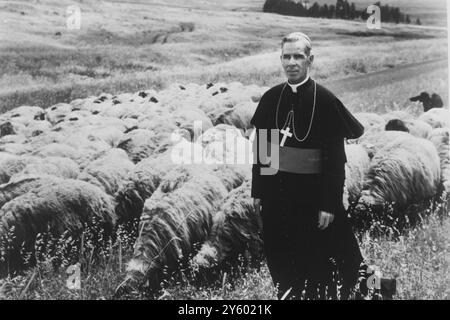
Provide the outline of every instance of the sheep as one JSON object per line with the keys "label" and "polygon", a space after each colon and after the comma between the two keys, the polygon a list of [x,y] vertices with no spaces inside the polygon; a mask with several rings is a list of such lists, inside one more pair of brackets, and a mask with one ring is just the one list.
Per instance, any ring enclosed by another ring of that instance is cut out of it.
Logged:
{"label": "sheep", "polygon": [[[364,135],[370,135],[375,133],[378,132],[384,131],[386,122],[380,115],[373,113],[366,113],[363,112],[359,113],[355,113],[354,115],[357,120],[364,126]],[[345,141],[347,144],[351,144],[358,143],[359,139],[350,139]]]}
{"label": "sheep", "polygon": [[251,177],[251,166],[247,165],[211,165],[206,167],[211,170],[212,174],[219,178],[226,188],[228,192],[242,185],[243,182]]}
{"label": "sheep", "polygon": [[438,152],[440,159],[441,175],[441,179],[444,189],[447,194],[450,194],[450,153],[449,138],[449,134],[450,128],[436,128],[431,131],[428,138],[433,144],[436,148]]}
{"label": "sheep", "polygon": [[120,149],[111,149],[105,154],[88,165],[78,177],[79,180],[88,182],[101,188],[106,193],[110,195],[114,195],[125,181],[129,171],[133,169],[134,165],[129,159],[124,150]]}
{"label": "sheep", "polygon": [[385,130],[388,131],[400,131],[409,132],[409,130],[403,121],[398,119],[392,119],[388,121],[385,127]]}
{"label": "sheep", "polygon": [[251,126],[250,121],[256,109],[257,104],[252,102],[241,102],[232,108],[226,109],[214,119],[214,125],[221,124],[228,124],[244,130],[249,129]]}
{"label": "sheep", "polygon": [[55,125],[60,122],[65,120],[66,115],[67,115],[72,112],[73,108],[70,104],[64,103],[59,103],[50,107],[45,110],[45,119],[51,123],[53,125]]}
{"label": "sheep", "polygon": [[362,134],[364,135],[359,138],[359,143],[366,151],[371,159],[376,155],[378,151],[382,148],[388,143],[397,140],[403,140],[412,137],[409,133],[400,131],[383,131],[381,132],[373,131]]}
{"label": "sheep", "polygon": [[52,143],[47,145],[46,145],[37,149],[31,153],[32,155],[44,158],[47,157],[66,157],[71,159],[77,162],[84,156],[80,151],[75,148],[68,145],[57,143]]}
{"label": "sheep", "polygon": [[[54,182],[34,188],[4,204],[0,210],[0,238],[3,246],[9,240],[9,260],[0,265],[5,272],[5,263],[14,269],[21,268],[21,261],[20,252],[22,247],[29,252],[33,252],[36,236],[40,233],[48,233],[57,237],[68,232],[74,237],[78,235],[86,225],[96,221],[105,234],[110,234],[116,219],[111,198],[100,189],[88,183],[76,180],[54,178]],[[13,231],[13,236],[8,235]]]}
{"label": "sheep", "polygon": [[14,128],[13,124],[9,121],[5,122],[0,124],[0,138],[6,136],[10,135],[14,135],[16,134],[16,130]]}
{"label": "sheep", "polygon": [[412,135],[421,138],[427,138],[428,134],[431,132],[432,128],[429,124],[423,121],[414,119],[406,120],[403,121],[399,119],[390,119],[386,125],[385,130],[402,131],[408,132]]}
{"label": "sheep", "polygon": [[[183,109],[176,112],[171,120],[181,129],[186,129],[191,133],[191,137],[193,137],[201,134],[213,126],[211,120],[206,116],[204,112],[199,109],[190,108],[188,109]],[[195,122],[201,123],[200,132],[194,132],[194,128]]]}
{"label": "sheep", "polygon": [[117,104],[109,107],[105,109],[101,112],[102,115],[114,118],[120,118],[118,119],[129,118],[133,118],[137,119],[141,115],[151,110],[146,110],[145,105],[138,104],[134,102],[127,102],[125,103]]}
{"label": "sheep", "polygon": [[450,111],[447,109],[442,108],[438,109],[437,108],[433,108],[419,116],[418,120],[424,121],[432,126],[432,128],[439,128],[450,127]]}
{"label": "sheep", "polygon": [[2,167],[1,163],[6,160],[12,159],[17,157],[18,156],[5,152],[0,152],[0,168]]}
{"label": "sheep", "polygon": [[405,124],[408,129],[410,134],[416,137],[421,138],[427,138],[433,128],[427,123],[423,121],[415,119],[411,120],[409,120],[405,122]]}
{"label": "sheep", "polygon": [[30,152],[30,148],[26,145],[22,144],[24,143],[10,142],[12,143],[8,143],[1,145],[0,146],[0,152],[5,152],[13,154],[20,155],[26,154]]}
{"label": "sheep", "polygon": [[351,145],[345,145],[345,151],[347,160],[345,166],[345,179],[343,201],[344,207],[347,211],[350,203],[356,203],[360,195],[363,186],[363,182],[366,175],[368,171],[370,164],[370,160],[369,156],[364,148],[359,145],[353,144]]}
{"label": "sheep", "polygon": [[123,138],[124,134],[119,128],[112,127],[108,127],[104,126],[106,127],[100,127],[84,128],[87,132],[87,139],[91,140],[92,141],[97,140],[101,140],[105,142],[112,147],[115,148]]}
{"label": "sheep", "polygon": [[240,136],[236,136],[236,131],[228,131],[225,135],[224,140],[213,141],[205,145],[204,151],[205,157],[207,156],[215,159],[219,163],[250,164],[252,160],[252,146],[251,142],[247,139]]}
{"label": "sheep", "polygon": [[5,118],[12,120],[15,122],[20,123],[23,125],[28,125],[31,121],[36,120],[44,120],[45,118],[45,112],[42,108],[35,106],[20,106],[9,111],[4,114]]}
{"label": "sheep", "polygon": [[148,130],[142,129],[136,129],[126,134],[116,147],[125,150],[132,161],[136,163],[140,161],[145,158],[149,157],[157,147],[155,140],[155,136],[154,132]]}
{"label": "sheep", "polygon": [[66,157],[75,161],[79,166],[82,171],[91,161],[92,161],[103,154],[112,147],[103,141],[90,141],[82,136],[77,135],[67,136],[68,137],[61,138],[61,143],[51,143],[38,148],[31,152],[32,155],[43,158],[51,156],[62,157]]}
{"label": "sheep", "polygon": [[405,110],[395,110],[393,111],[389,111],[391,112],[382,115],[381,117],[387,122],[388,122],[391,120],[396,119],[404,121],[412,120],[414,117],[414,116]]}
{"label": "sheep", "polygon": [[145,201],[144,209],[139,226],[139,235],[136,241],[133,257],[127,267],[127,279],[118,287],[118,292],[142,285],[146,278],[148,281],[150,290],[158,289],[163,276],[163,268],[166,267],[169,272],[177,270],[180,261],[195,253],[195,244],[204,242],[209,234],[212,224],[212,216],[228,193],[221,181],[202,166],[191,165],[193,166],[178,166],[165,176],[158,188],[150,198]]}
{"label": "sheep", "polygon": [[22,171],[30,162],[34,160],[32,157],[4,154],[0,152],[1,157],[0,158],[0,184],[7,183],[12,176]]}
{"label": "sheep", "polygon": [[[27,140],[25,136],[20,134],[16,134],[12,135],[7,135],[0,138],[0,145],[11,144],[15,145],[24,144]],[[17,153],[17,148],[16,151]]]}
{"label": "sheep", "polygon": [[51,124],[47,121],[35,121],[37,120],[30,122],[26,127],[23,134],[28,138],[38,136],[51,130]]}
{"label": "sheep", "polygon": [[118,215],[119,222],[125,222],[140,217],[144,206],[144,202],[149,198],[158,187],[163,177],[176,165],[172,160],[171,162],[170,152],[166,152],[157,157],[151,157],[143,160],[135,165],[135,167],[130,171],[126,180],[118,190],[114,196],[116,205],[115,210],[117,217]]}
{"label": "sheep", "polygon": [[48,157],[46,158],[31,158],[28,164],[21,170],[12,176],[11,179],[15,179],[17,176],[30,175],[49,175],[69,179],[76,179],[79,174],[79,169],[77,163],[69,158],[61,157]]}
{"label": "sheep", "polygon": [[217,141],[223,142],[226,140],[227,132],[230,137],[243,137],[242,132],[235,127],[230,125],[224,124],[219,124],[207,130],[200,136],[199,135],[198,139],[195,141],[205,147],[212,142]]}
{"label": "sheep", "polygon": [[261,230],[259,228],[258,218],[250,193],[251,183],[248,179],[243,185],[232,191],[227,195],[219,211],[214,215],[212,229],[210,235],[197,254],[190,262],[191,267],[194,271],[201,272],[218,266],[222,266],[226,263],[233,265],[237,263],[239,255],[244,255],[249,252],[250,259],[254,262],[260,261],[263,255],[262,239],[260,235]]}
{"label": "sheep", "polygon": [[[179,142],[174,145],[155,157],[150,157],[139,162],[130,173],[127,180],[115,195],[116,207],[116,213],[121,221],[127,221],[140,217],[145,200],[149,198],[157,188],[165,175],[177,165],[183,164],[188,165],[195,164],[195,160],[199,159],[199,166],[203,162],[203,150],[198,144],[192,143],[180,137],[175,137],[173,142]],[[215,166],[211,166],[207,168],[216,174],[226,186],[227,190],[237,187],[241,183],[245,174],[240,167],[230,168]]]}
{"label": "sheep", "polygon": [[412,97],[411,96],[410,101],[418,101],[422,102],[424,110],[424,112],[426,112],[431,109],[434,108],[441,108],[443,107],[443,103],[441,98],[438,94],[434,93],[433,93],[431,97],[430,97],[429,93],[425,92],[420,92],[422,93],[418,96]]}
{"label": "sheep", "polygon": [[258,103],[265,92],[271,88],[267,87],[260,87],[256,85],[250,85],[245,88],[245,95],[250,97],[250,98],[254,103]]}
{"label": "sheep", "polygon": [[355,113],[354,115],[355,117],[364,127],[367,131],[370,127],[377,126],[384,126],[386,122],[380,115],[373,113],[365,113],[361,112],[363,113]]}
{"label": "sheep", "polygon": [[404,139],[397,139],[389,143],[383,148],[378,151],[372,160],[371,165],[366,177],[358,204],[359,209],[369,206],[376,209],[381,207],[386,203],[393,203],[396,208],[403,208],[412,203],[424,200],[435,195],[440,182],[440,162],[438,154],[433,144],[429,141],[425,139],[412,137]]}
{"label": "sheep", "polygon": [[29,175],[25,176],[18,177],[7,183],[0,185],[0,210],[3,205],[15,198],[33,189],[49,185],[55,181],[54,177],[46,175]]}

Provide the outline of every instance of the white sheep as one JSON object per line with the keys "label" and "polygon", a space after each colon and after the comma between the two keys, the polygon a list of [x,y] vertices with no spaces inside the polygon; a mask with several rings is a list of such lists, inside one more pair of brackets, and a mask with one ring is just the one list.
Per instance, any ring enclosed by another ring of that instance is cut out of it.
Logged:
{"label": "white sheep", "polygon": [[397,139],[389,143],[378,151],[372,160],[371,165],[364,182],[363,189],[359,201],[359,205],[377,208],[381,207],[384,203],[393,203],[395,207],[400,208],[404,207],[409,204],[419,202],[435,195],[439,185],[441,177],[440,162],[437,150],[431,142],[425,139],[412,137],[405,139]]}
{"label": "white sheep", "polygon": [[423,114],[417,119],[423,121],[429,124],[434,128],[439,128],[450,127],[450,112],[448,109],[440,108],[433,108]]}
{"label": "white sheep", "polygon": [[134,165],[129,159],[125,151],[121,149],[112,149],[88,165],[78,177],[79,180],[85,181],[97,186],[104,190],[108,195],[114,195],[126,180],[129,171],[133,169]]}
{"label": "white sheep", "polygon": [[139,226],[140,234],[135,244],[133,257],[127,268],[128,276],[123,285],[127,288],[139,285],[148,280],[150,289],[157,289],[164,277],[163,268],[167,268],[169,273],[178,270],[180,261],[188,259],[189,255],[195,253],[195,244],[204,242],[207,238],[211,229],[213,215],[226,195],[227,191],[221,181],[202,166],[179,166],[165,176],[158,188],[145,203]]}
{"label": "white sheep", "polygon": [[449,136],[450,128],[437,128],[433,129],[429,135],[428,139],[433,143],[437,150],[440,158],[441,168],[441,180],[445,191],[450,195],[450,155]]}
{"label": "white sheep", "polygon": [[359,145],[353,144],[351,145],[345,145],[345,150],[347,161],[345,165],[345,179],[343,199],[344,208],[347,210],[350,203],[353,203],[357,201],[360,195],[363,185],[364,179],[367,173],[370,166],[370,160],[369,156],[364,148]]}

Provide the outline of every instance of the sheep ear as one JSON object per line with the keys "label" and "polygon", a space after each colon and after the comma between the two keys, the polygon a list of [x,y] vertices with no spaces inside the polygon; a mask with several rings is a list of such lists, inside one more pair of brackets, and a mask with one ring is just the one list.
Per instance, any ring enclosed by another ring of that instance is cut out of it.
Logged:
{"label": "sheep ear", "polygon": [[414,96],[416,97],[412,97],[411,96],[410,101],[414,101],[412,102],[417,101],[420,99],[420,96]]}

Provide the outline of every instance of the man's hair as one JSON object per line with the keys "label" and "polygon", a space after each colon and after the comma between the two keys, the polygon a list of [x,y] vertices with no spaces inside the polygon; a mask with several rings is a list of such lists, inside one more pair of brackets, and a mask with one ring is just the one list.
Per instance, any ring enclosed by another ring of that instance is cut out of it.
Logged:
{"label": "man's hair", "polygon": [[295,32],[287,35],[282,38],[281,45],[281,49],[283,49],[284,44],[288,42],[292,42],[303,41],[306,45],[305,53],[309,56],[311,52],[312,48],[312,43],[310,38],[305,34],[301,32]]}

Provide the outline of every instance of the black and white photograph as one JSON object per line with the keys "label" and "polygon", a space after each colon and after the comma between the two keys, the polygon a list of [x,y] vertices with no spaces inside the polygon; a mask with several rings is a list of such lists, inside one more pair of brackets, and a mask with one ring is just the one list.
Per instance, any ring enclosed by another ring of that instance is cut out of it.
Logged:
{"label": "black and white photograph", "polygon": [[0,2],[0,300],[173,300],[166,313],[191,318],[245,315],[272,316],[293,300],[450,300],[450,208],[449,9],[447,0],[129,0],[20,0]]}

